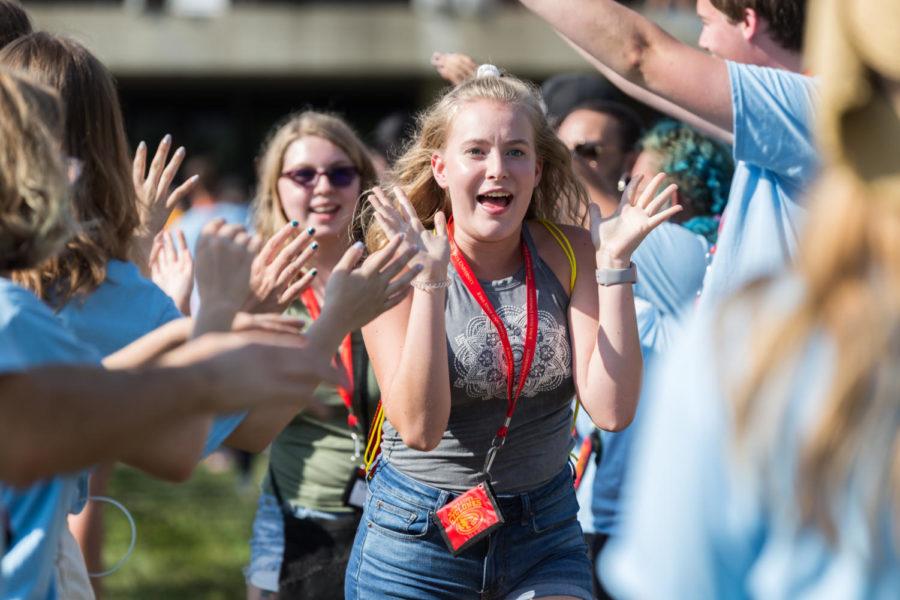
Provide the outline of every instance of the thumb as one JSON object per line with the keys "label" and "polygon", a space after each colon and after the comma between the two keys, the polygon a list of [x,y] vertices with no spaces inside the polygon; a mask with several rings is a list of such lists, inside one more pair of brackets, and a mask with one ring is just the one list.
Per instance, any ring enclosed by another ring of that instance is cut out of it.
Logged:
{"label": "thumb", "polygon": [[364,249],[364,245],[361,241],[357,241],[346,251],[336,265],[334,270],[339,271],[339,270],[348,271],[352,270],[359,261],[363,254]]}

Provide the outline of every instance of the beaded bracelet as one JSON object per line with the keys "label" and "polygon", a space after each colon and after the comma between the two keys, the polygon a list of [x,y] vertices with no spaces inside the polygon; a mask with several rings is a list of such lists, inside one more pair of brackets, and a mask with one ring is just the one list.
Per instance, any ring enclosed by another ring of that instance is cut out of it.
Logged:
{"label": "beaded bracelet", "polygon": [[445,289],[449,287],[451,283],[449,279],[438,281],[421,281],[417,279],[413,279],[410,284],[413,288],[425,291],[430,291],[440,289]]}

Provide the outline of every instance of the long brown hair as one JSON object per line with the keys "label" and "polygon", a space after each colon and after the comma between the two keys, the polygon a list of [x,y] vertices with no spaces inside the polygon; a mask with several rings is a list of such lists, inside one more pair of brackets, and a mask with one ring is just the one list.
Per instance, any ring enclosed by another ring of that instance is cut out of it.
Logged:
{"label": "long brown hair", "polygon": [[291,114],[275,127],[263,146],[263,150],[257,164],[257,188],[254,204],[254,219],[256,232],[266,240],[287,223],[278,192],[278,184],[283,168],[284,156],[289,146],[297,140],[307,136],[321,137],[331,142],[345,153],[359,173],[360,190],[368,189],[375,184],[377,177],[375,169],[367,149],[354,131],[342,118],[335,114],[309,110]]}
{"label": "long brown hair", "polygon": [[[417,118],[416,133],[412,141],[387,175],[386,186],[398,187],[406,193],[425,227],[432,228],[434,216],[439,210],[451,215],[449,196],[435,181],[431,167],[432,155],[445,147],[454,116],[470,102],[478,100],[490,100],[523,107],[534,129],[536,155],[543,162],[541,178],[526,214],[527,219],[539,218],[561,223],[583,223],[588,201],[587,194],[572,171],[571,155],[547,121],[543,108],[539,89],[535,86],[511,76],[489,76],[469,79],[449,91]],[[371,208],[367,203],[362,203],[358,217],[368,248],[372,251],[384,242],[384,237],[374,220]]]}
{"label": "long brown hair", "polygon": [[0,69],[0,272],[31,268],[58,252],[73,233],[74,226],[67,194],[68,188],[60,148],[60,137],[62,122],[62,107],[56,94],[50,89]]}
{"label": "long brown hair", "polygon": [[75,295],[90,293],[105,280],[107,262],[112,259],[127,260],[131,239],[139,223],[137,201],[131,178],[131,166],[118,97],[113,79],[106,67],[83,46],[72,40],[38,31],[18,39],[0,52],[0,63],[12,69],[20,71],[58,91],[65,108],[64,150],[71,157],[82,161],[82,173],[72,192],[74,212],[82,230],[67,244],[63,252],[32,271],[15,273],[12,278],[56,306],[62,306]]}
{"label": "long brown hair", "polygon": [[[887,533],[882,528],[885,513],[894,516],[895,536],[900,541],[900,521],[896,520],[900,486],[900,244],[900,157],[896,151],[900,118],[881,82],[876,64],[892,65],[895,73],[900,71],[894,19],[881,28],[853,28],[858,19],[848,18],[844,11],[859,11],[869,18],[880,19],[879,2],[846,3],[842,0],[822,0],[811,7],[809,52],[813,70],[820,74],[819,138],[826,164],[821,179],[810,193],[811,202],[795,272],[802,285],[800,300],[782,318],[756,326],[749,376],[734,390],[737,449],[745,451],[766,446],[765,432],[774,429],[772,419],[785,414],[792,399],[786,390],[774,391],[778,377],[806,352],[822,332],[833,350],[833,368],[819,374],[827,383],[825,396],[808,431],[803,433],[795,481],[799,512],[804,524],[818,528],[833,542],[841,537],[837,524],[849,489],[869,512],[870,540]],[[857,36],[866,36],[869,45],[884,61],[860,54]]]}

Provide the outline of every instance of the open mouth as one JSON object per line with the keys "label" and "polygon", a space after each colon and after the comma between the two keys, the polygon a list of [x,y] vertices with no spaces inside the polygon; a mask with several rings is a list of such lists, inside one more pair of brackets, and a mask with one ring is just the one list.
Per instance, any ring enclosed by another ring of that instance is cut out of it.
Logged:
{"label": "open mouth", "polygon": [[506,192],[492,192],[484,194],[478,194],[476,197],[478,204],[488,212],[492,214],[497,214],[503,212],[511,203],[513,199],[513,195]]}
{"label": "open mouth", "polygon": [[310,212],[314,214],[330,215],[334,214],[340,210],[340,206],[331,204],[312,207],[309,208]]}

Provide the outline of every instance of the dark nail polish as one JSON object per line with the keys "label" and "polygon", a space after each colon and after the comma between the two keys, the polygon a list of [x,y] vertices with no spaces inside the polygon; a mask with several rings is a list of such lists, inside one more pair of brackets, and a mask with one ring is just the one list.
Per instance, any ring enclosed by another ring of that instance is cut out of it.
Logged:
{"label": "dark nail polish", "polygon": [[313,242],[311,245],[311,248],[314,250],[318,249],[319,245],[317,242]]}
{"label": "dark nail polish", "polygon": [[296,220],[292,220],[291,222],[291,226],[296,228],[297,227],[299,226],[299,222]]}
{"label": "dark nail polish", "polygon": [[309,235],[313,235],[315,232],[315,228],[312,227],[308,227],[306,230]]}
{"label": "dark nail polish", "polygon": [[318,272],[316,268],[314,268],[310,270],[310,273],[311,277],[315,277],[316,276]]}

